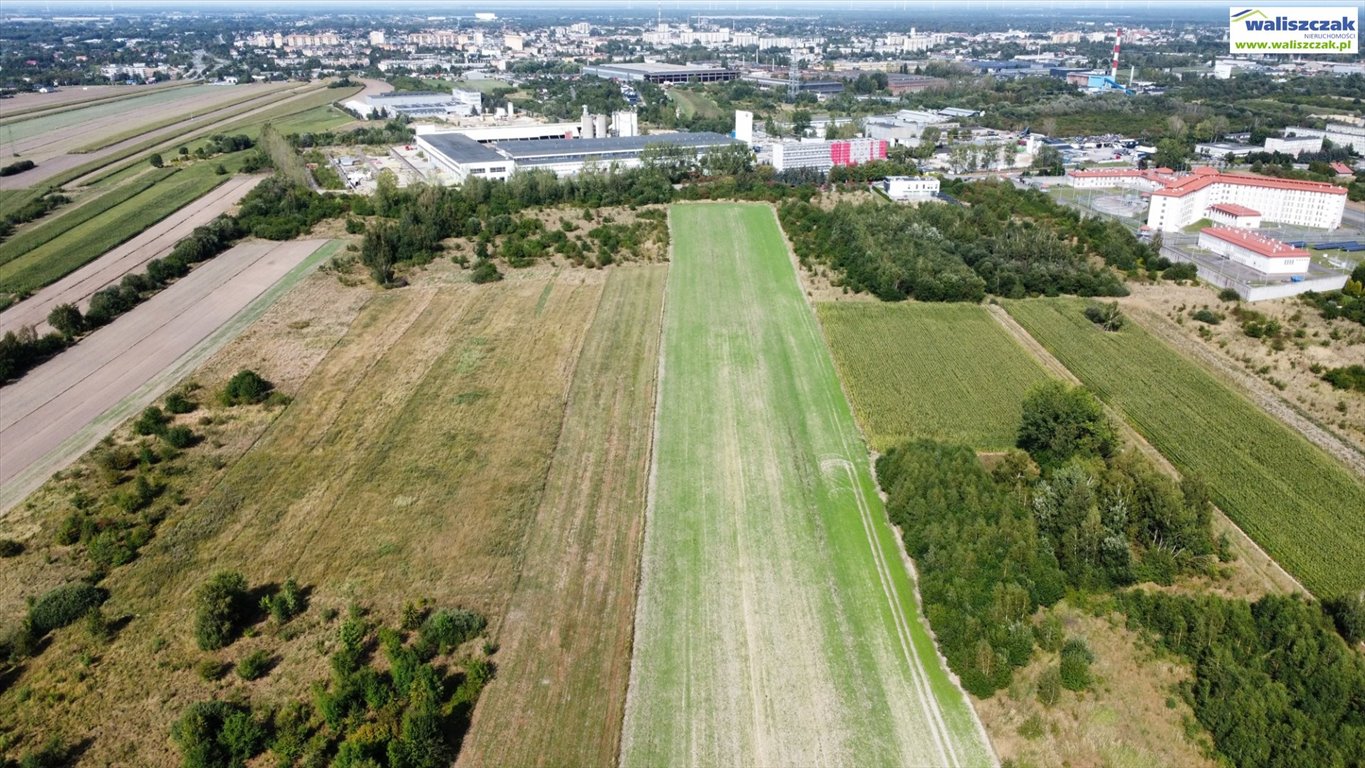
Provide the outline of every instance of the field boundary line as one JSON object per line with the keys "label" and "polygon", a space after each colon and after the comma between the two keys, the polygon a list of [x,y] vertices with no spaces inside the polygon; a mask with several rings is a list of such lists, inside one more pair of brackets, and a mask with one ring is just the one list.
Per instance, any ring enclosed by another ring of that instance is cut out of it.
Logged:
{"label": "field boundary line", "polygon": [[640,544],[637,555],[635,591],[635,605],[629,651],[631,659],[625,700],[622,709],[616,760],[617,768],[622,765],[626,746],[626,724],[638,696],[636,640],[640,635],[642,619],[641,601],[646,575],[645,569],[648,561],[645,557],[648,532],[654,518],[657,499],[657,481],[659,417],[665,371],[665,336],[670,282],[677,239],[674,230],[673,206],[667,207],[666,218],[669,237],[668,259],[664,273],[659,314],[658,346],[654,402],[651,415],[651,426],[648,450],[649,456],[649,469],[647,475],[645,512],[640,534]]}
{"label": "field boundary line", "polygon": [[[1232,544],[1247,566],[1269,586],[1273,592],[1311,594],[1296,578],[1287,571],[1215,504],[1211,502],[1215,523],[1231,534]],[[1083,382],[1037,340],[1000,305],[991,303],[988,308],[993,317],[1040,362],[1044,369],[1058,374],[1073,385],[1084,386]],[[1151,461],[1163,473],[1176,480],[1182,479],[1182,473],[1136,429],[1121,410],[1096,396],[1108,416],[1117,425],[1125,440]]]}

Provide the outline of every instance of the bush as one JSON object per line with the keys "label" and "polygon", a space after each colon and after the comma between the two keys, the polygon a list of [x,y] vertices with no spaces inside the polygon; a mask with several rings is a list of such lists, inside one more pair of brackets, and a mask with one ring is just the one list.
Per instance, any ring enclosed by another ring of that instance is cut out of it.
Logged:
{"label": "bush", "polygon": [[1162,279],[1177,281],[1182,280],[1194,280],[1197,276],[1197,266],[1191,262],[1183,262],[1174,264],[1163,270]]}
{"label": "bush", "polygon": [[168,429],[163,433],[162,437],[168,445],[178,449],[183,449],[191,447],[197,443],[198,439],[194,432],[187,426],[179,425]]}
{"label": "bush", "polygon": [[1191,316],[1194,320],[1211,325],[1216,325],[1222,322],[1223,316],[1208,309],[1200,309],[1193,312]]}
{"label": "bush", "polygon": [[474,637],[485,628],[486,622],[481,616],[470,611],[457,609],[436,611],[423,623],[419,631],[421,645],[428,654],[445,654],[466,641]]}
{"label": "bush", "polygon": [[200,678],[207,682],[213,682],[222,678],[232,666],[228,663],[214,658],[209,658],[201,662],[197,665],[196,670]]}
{"label": "bush", "polygon": [[306,597],[302,589],[293,578],[288,578],[276,593],[262,598],[261,609],[270,614],[277,623],[284,624],[294,617],[304,612],[307,608]]}
{"label": "bush", "polygon": [[0,167],[0,177],[15,175],[36,167],[36,162],[25,159]]}
{"label": "bush", "polygon": [[0,540],[0,558],[10,558],[20,555],[24,550],[24,544],[16,540],[6,538]]}
{"label": "bush", "polygon": [[1333,621],[1338,631],[1347,642],[1354,645],[1365,641],[1365,591],[1324,601],[1323,607]]}
{"label": "bush", "polygon": [[249,681],[256,680],[266,675],[271,667],[272,661],[270,654],[263,650],[257,650],[250,653],[239,661],[235,669],[236,673],[241,679]]}
{"label": "bush", "polygon": [[37,637],[41,637],[56,629],[67,626],[84,616],[88,612],[102,604],[109,597],[104,590],[83,582],[77,582],[54,588],[36,600],[30,607],[28,616]]}
{"label": "bush", "polygon": [[1118,445],[1116,436],[1098,401],[1083,387],[1070,388],[1059,382],[1051,382],[1034,389],[1025,400],[1017,442],[1018,447],[1028,452],[1041,467],[1058,467],[1074,456],[1107,458],[1113,455]]}
{"label": "bush", "polygon": [[212,700],[192,704],[172,727],[171,736],[181,751],[184,767],[189,768],[239,768],[263,749],[267,733],[244,706],[229,702]]}
{"label": "bush", "polygon": [[1350,366],[1331,369],[1325,372],[1321,377],[1335,389],[1353,390],[1365,393],[1365,365],[1355,364]]}
{"label": "bush", "polygon": [[1052,707],[1060,700],[1062,685],[1061,675],[1057,668],[1049,667],[1040,674],[1037,686],[1037,700],[1046,707]]}
{"label": "bush", "polygon": [[165,404],[166,411],[172,414],[183,414],[192,412],[197,409],[198,404],[190,399],[180,392],[173,392],[166,397]]}
{"label": "bush", "polygon": [[1082,691],[1089,687],[1091,680],[1090,665],[1093,660],[1093,655],[1083,641],[1077,638],[1072,638],[1063,646],[1060,657],[1059,675],[1061,684],[1064,688],[1073,691]]}
{"label": "bush", "polygon": [[198,646],[203,650],[216,650],[227,646],[234,640],[245,622],[249,618],[250,604],[246,579],[238,572],[220,572],[199,588],[196,597],[195,636]]}
{"label": "bush", "polygon": [[169,421],[169,417],[156,406],[149,406],[143,410],[139,417],[133,424],[133,428],[136,434],[145,436],[152,435],[158,435],[164,432]]}
{"label": "bush", "polygon": [[1237,302],[1241,300],[1241,296],[1235,289],[1229,288],[1223,288],[1218,294],[1218,300],[1226,302]]}
{"label": "bush", "polygon": [[1125,320],[1119,309],[1117,302],[1111,302],[1107,304],[1089,304],[1084,311],[1086,318],[1106,331],[1114,333],[1123,327]]}
{"label": "bush", "polygon": [[67,339],[73,338],[85,330],[85,318],[77,307],[70,303],[64,303],[53,308],[47,318],[49,324]]}
{"label": "bush", "polygon": [[221,401],[226,406],[261,403],[268,397],[273,389],[273,384],[260,376],[252,370],[245,369],[240,371],[231,378],[221,394]]}
{"label": "bush", "polygon": [[472,271],[471,280],[475,283],[480,284],[499,281],[503,279],[503,276],[492,261],[487,259],[481,259],[475,265]]}

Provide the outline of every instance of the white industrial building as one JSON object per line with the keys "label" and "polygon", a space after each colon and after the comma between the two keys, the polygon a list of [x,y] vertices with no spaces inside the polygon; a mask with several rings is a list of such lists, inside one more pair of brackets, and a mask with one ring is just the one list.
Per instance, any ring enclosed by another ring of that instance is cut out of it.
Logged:
{"label": "white industrial building", "polygon": [[520,170],[541,169],[553,171],[558,176],[572,176],[590,168],[603,170],[635,168],[641,166],[643,152],[652,145],[670,145],[688,150],[699,156],[711,149],[736,143],[734,139],[717,133],[693,132],[594,138],[558,138],[527,140],[506,140],[481,143],[464,132],[434,132],[417,135],[416,142],[438,167],[450,175],[458,183],[470,178],[505,179]]}
{"label": "white industrial building", "polygon": [[1311,258],[1310,253],[1303,249],[1290,246],[1280,241],[1241,229],[1233,229],[1221,227],[1205,227],[1201,231],[1198,243],[1200,247],[1261,272],[1270,275],[1289,275],[1302,274],[1308,271]]}
{"label": "white industrial building", "polygon": [[888,176],[879,185],[891,200],[900,201],[926,200],[932,198],[940,192],[940,180],[935,177]]}
{"label": "white industrial building", "polygon": [[1220,204],[1234,204],[1258,212],[1264,221],[1335,230],[1341,225],[1347,194],[1346,189],[1331,184],[1266,177],[1248,174],[1221,173],[1211,168],[1202,167],[1189,174],[1182,175],[1151,193],[1147,225],[1157,231],[1177,231],[1208,216],[1210,207]]}
{"label": "white industrial building", "polygon": [[345,102],[344,106],[364,118],[369,119],[376,116],[391,117],[402,115],[413,118],[426,117],[465,117],[482,114],[482,95],[477,91],[453,89],[449,94],[438,92],[397,92],[365,96]]}

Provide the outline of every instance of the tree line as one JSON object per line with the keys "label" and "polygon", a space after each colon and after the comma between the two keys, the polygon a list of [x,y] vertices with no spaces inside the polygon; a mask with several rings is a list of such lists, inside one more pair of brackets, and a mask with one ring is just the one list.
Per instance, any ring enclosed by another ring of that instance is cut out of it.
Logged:
{"label": "tree line", "polygon": [[852,290],[869,292],[888,302],[910,298],[927,301],[981,301],[988,293],[1012,298],[1041,295],[1122,296],[1128,292],[1116,272],[1091,265],[1089,257],[1101,251],[1114,266],[1138,265],[1153,254],[1122,227],[1082,221],[1035,191],[1019,192],[1006,183],[953,184],[952,192],[971,207],[927,203],[916,207],[843,203],[828,211],[812,204],[790,202],[780,207],[781,220],[803,265],[825,264],[838,272],[841,283]]}

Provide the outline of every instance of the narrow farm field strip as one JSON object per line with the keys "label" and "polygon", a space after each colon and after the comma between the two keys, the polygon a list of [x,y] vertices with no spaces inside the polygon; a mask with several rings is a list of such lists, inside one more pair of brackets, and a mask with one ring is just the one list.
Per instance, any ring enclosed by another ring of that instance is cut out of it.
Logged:
{"label": "narrow farm field strip", "polygon": [[[115,134],[103,136],[91,143],[76,148],[70,151],[79,154],[88,153],[165,128],[181,123],[188,119],[194,119],[195,114],[174,116],[152,123],[143,125]],[[271,94],[248,93],[224,102],[215,103],[211,109],[215,112],[258,101],[271,100]]]}
{"label": "narrow farm field strip", "polygon": [[143,175],[128,183],[92,198],[75,207],[60,211],[56,216],[45,219],[37,226],[25,230],[0,244],[0,266],[63,234],[70,229],[128,200],[178,172],[178,168],[162,168]]}
{"label": "narrow farm field strip", "polygon": [[1365,586],[1365,486],[1332,458],[1138,326],[1131,324],[1118,333],[1104,333],[1083,316],[1084,301],[1061,299],[1010,301],[1005,306],[1013,317],[1093,391],[1127,417],[1135,428],[1184,474],[1197,476],[1208,484],[1216,503],[1231,519],[1314,594],[1324,598]]}
{"label": "narrow farm field strip", "polygon": [[64,352],[0,391],[0,444],[4,444],[4,461],[0,463],[0,484],[5,485],[2,508],[7,508],[45,479],[28,471],[70,438],[82,432],[97,417],[166,369],[317,250],[326,241],[296,241],[288,243],[253,243],[235,247]]}
{"label": "narrow farm field strip", "polygon": [[540,506],[530,530],[522,573],[498,636],[499,675],[480,698],[471,730],[462,747],[459,766],[519,766],[612,765],[617,757],[628,677],[640,547],[643,530],[666,264],[612,269],[577,366],[564,421]]}
{"label": "narrow farm field strip", "polygon": [[5,102],[4,117],[0,119],[0,126],[7,125],[41,116],[79,109],[98,104],[141,96],[157,92],[194,86],[196,81],[182,81],[163,82],[150,86],[83,86],[65,89],[50,94],[28,93],[19,94]]}
{"label": "narrow farm field strip", "polygon": [[881,452],[910,437],[965,443],[979,450],[1004,450],[1014,445],[1022,401],[1031,388],[1049,379],[1040,366],[990,317],[985,307],[965,304],[915,303],[830,302],[817,305],[817,312],[860,425],[874,449]]}
{"label": "narrow farm field strip", "polygon": [[61,279],[39,290],[32,296],[0,313],[0,334],[27,326],[35,327],[40,334],[47,331],[46,319],[53,308],[61,304],[70,303],[85,311],[94,292],[121,279],[126,274],[142,270],[150,260],[166,256],[177,242],[190,234],[195,227],[206,224],[233,206],[265,177],[259,176],[240,176],[231,180],[181,209],[176,215],[165,218],[129,240]]}
{"label": "narrow farm field strip", "polygon": [[18,294],[28,293],[56,281],[138,234],[207,193],[231,177],[214,173],[213,165],[205,163],[175,175],[75,226],[30,251],[0,265],[0,291]]}
{"label": "narrow farm field strip", "polygon": [[988,765],[994,761],[964,694],[952,684],[918,615],[913,584],[868,468],[868,459],[813,312],[802,295],[774,213],[765,205],[674,205],[670,214],[674,250],[667,287],[654,450],[632,666],[621,751],[621,765]]}
{"label": "narrow farm field strip", "polygon": [[100,121],[113,125],[118,121],[131,122],[153,113],[177,108],[177,102],[202,100],[207,97],[217,100],[229,100],[234,94],[230,88],[196,85],[185,88],[145,92],[131,97],[90,105],[80,105],[78,108],[29,118],[7,126],[3,136],[23,146],[23,140],[43,137],[47,140],[55,140],[70,131],[73,138],[79,135],[73,129]]}

